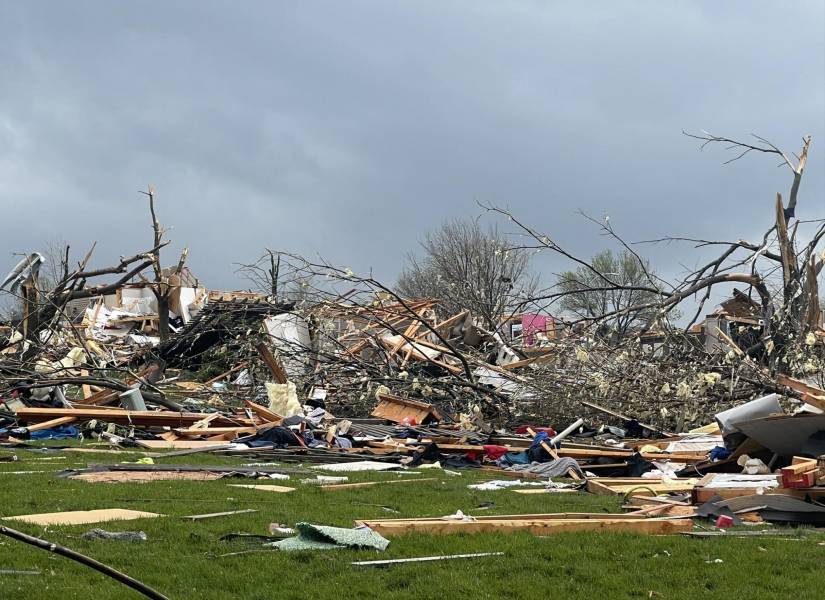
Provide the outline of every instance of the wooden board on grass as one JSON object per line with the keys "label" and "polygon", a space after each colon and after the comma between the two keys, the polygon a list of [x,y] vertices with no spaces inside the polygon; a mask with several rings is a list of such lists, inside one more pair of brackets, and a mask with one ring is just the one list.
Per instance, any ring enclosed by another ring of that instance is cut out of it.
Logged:
{"label": "wooden board on grass", "polygon": [[226,449],[229,445],[223,442],[223,444],[205,440],[137,440],[139,446],[149,449],[207,449],[211,448],[216,450],[221,449]]}
{"label": "wooden board on grass", "polygon": [[230,484],[229,487],[244,488],[277,493],[285,493],[290,492],[295,490],[295,488],[285,486],[271,485],[262,485],[240,484]]}
{"label": "wooden board on grass", "polygon": [[588,492],[600,495],[624,495],[629,494],[639,496],[651,496],[662,495],[675,492],[691,492],[697,483],[696,479],[675,479],[665,483],[656,479],[634,478],[592,478],[587,480],[586,488]]}
{"label": "wooden board on grass", "polygon": [[145,518],[155,518],[165,516],[161,514],[124,509],[96,509],[96,510],[47,513],[5,517],[1,520],[15,520],[41,526],[68,525],[80,525],[104,522],[130,520]]}
{"label": "wooden board on grass", "polygon": [[586,531],[617,532],[625,532],[651,534],[673,534],[693,529],[693,520],[687,519],[607,519],[514,520],[461,522],[457,521],[434,521],[395,523],[378,521],[363,522],[374,531],[386,537],[411,533],[450,534],[462,533],[505,532],[527,531],[535,535],[551,535],[556,533]]}
{"label": "wooden board on grass", "polygon": [[380,481],[364,482],[340,484],[323,485],[319,488],[325,491],[331,491],[369,487],[377,485],[407,483],[430,481],[436,481],[438,478],[420,478],[416,479],[397,480],[387,481]]}
{"label": "wooden board on grass", "polygon": [[200,471],[102,471],[96,472],[83,473],[71,476],[71,479],[76,479],[92,483],[143,483],[159,481],[210,481],[220,479],[223,474]]}

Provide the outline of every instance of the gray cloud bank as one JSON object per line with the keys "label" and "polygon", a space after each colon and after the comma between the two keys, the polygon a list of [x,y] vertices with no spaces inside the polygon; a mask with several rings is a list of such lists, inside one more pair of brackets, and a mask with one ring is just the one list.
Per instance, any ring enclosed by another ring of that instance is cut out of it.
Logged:
{"label": "gray cloud bank", "polygon": [[[721,148],[700,151],[680,130],[701,128],[742,138],[755,131],[789,150],[798,150],[802,134],[813,134],[812,156],[800,196],[800,218],[822,217],[825,206],[825,3],[685,2],[315,1],[294,2],[1,2],[0,7],[0,197],[5,223],[0,255],[11,267],[12,253],[40,249],[48,239],[66,239],[80,254],[96,238],[98,263],[148,247],[151,237],[145,199],[137,190],[155,184],[161,215],[175,243],[168,262],[187,244],[192,268],[210,287],[239,288],[246,284],[234,275],[232,263],[253,260],[265,246],[327,257],[336,263],[393,280],[406,254],[426,230],[453,216],[479,214],[477,201],[501,204],[579,253],[591,254],[608,244],[576,211],[605,215],[630,241],[670,234],[722,239],[755,236],[768,227],[774,192],[787,190],[791,176],[768,158],[756,155],[726,166]],[[673,274],[696,261],[685,248],[670,246],[647,250],[658,269]]]}

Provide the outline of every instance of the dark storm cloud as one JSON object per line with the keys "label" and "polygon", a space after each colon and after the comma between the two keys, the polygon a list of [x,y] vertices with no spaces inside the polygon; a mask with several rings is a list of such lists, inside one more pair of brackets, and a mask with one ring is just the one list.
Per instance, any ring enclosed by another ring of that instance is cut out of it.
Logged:
{"label": "dark storm cloud", "polygon": [[[800,217],[822,216],[825,166],[825,6],[817,1],[776,4],[745,2],[388,2],[367,2],[143,2],[3,3],[0,9],[0,200],[7,216],[1,255],[42,248],[46,239],[64,238],[80,251],[92,239],[99,240],[98,261],[146,248],[151,236],[143,197],[136,191],[151,182],[157,187],[161,214],[177,249],[189,245],[192,269],[211,287],[240,287],[231,263],[254,259],[265,246],[315,255],[392,280],[406,254],[425,231],[452,216],[479,214],[477,201],[501,204],[578,252],[590,254],[609,243],[575,211],[604,216],[631,241],[669,234],[721,239],[754,236],[767,227],[774,192],[787,190],[791,176],[761,155],[722,167],[726,157],[719,147],[702,152],[679,131],[700,128],[745,138],[752,130],[793,151],[803,134],[814,134],[812,157],[801,194]],[[674,273],[695,261],[687,250],[674,246],[648,250],[660,271]]]}

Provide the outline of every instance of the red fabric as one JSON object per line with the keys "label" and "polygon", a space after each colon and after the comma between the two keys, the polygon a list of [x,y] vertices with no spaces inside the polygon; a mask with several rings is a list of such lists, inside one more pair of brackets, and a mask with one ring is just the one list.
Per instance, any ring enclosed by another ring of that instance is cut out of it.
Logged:
{"label": "red fabric", "polygon": [[541,431],[547,432],[548,436],[553,437],[556,435],[556,431],[551,427],[544,427],[527,424],[520,426],[515,430],[515,433],[520,434],[526,434],[528,428],[532,429],[536,433],[543,432]]}
{"label": "red fabric", "polygon": [[508,452],[507,448],[503,446],[493,445],[483,445],[485,456],[494,461],[499,459]]}

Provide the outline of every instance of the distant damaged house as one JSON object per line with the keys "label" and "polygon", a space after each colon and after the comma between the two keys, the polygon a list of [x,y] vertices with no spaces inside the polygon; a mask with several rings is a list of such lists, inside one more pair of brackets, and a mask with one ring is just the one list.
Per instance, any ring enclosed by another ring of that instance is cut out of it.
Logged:
{"label": "distant damaged house", "polygon": [[[80,306],[85,303],[85,312],[81,324],[87,331],[91,339],[102,341],[127,338],[138,345],[156,345],[159,341],[157,337],[159,316],[157,299],[154,292],[155,283],[138,282],[124,285],[115,293],[69,303],[68,317],[73,320],[77,318],[76,314]],[[188,268],[184,266],[179,272],[175,272],[170,268],[164,269],[165,277],[172,289],[170,299],[170,328],[175,331],[189,323],[208,302],[208,292],[200,284]]]}
{"label": "distant damaged house", "polygon": [[718,310],[706,316],[704,320],[694,331],[699,334],[704,344],[705,350],[710,353],[721,352],[728,352],[730,349],[723,339],[727,336],[742,349],[746,349],[757,342],[764,329],[764,322],[759,304],[738,289],[734,289],[732,297],[722,302]]}

